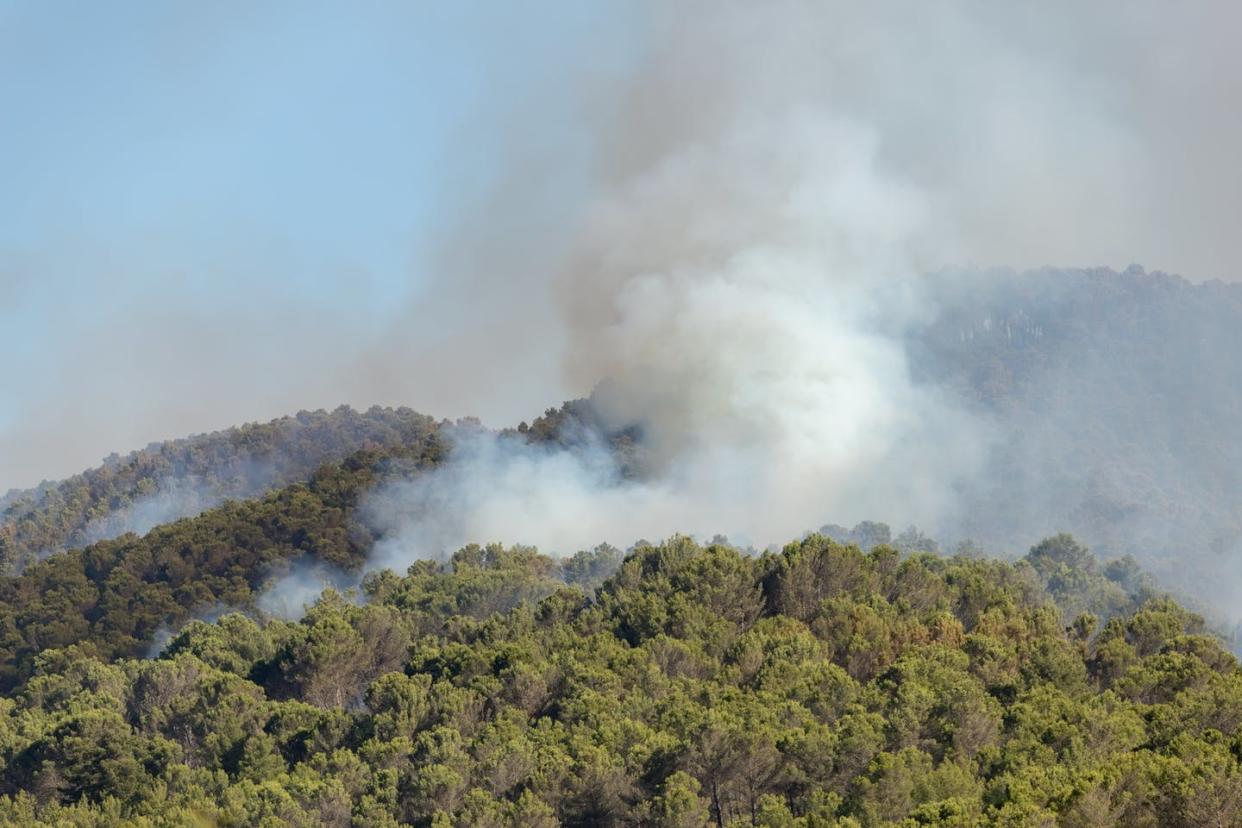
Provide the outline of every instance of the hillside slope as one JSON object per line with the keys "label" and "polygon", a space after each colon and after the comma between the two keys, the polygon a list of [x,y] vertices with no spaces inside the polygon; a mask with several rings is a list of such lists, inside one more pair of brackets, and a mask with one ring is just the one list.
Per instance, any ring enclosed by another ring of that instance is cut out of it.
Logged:
{"label": "hillside slope", "polygon": [[999,436],[983,474],[964,487],[958,535],[977,539],[987,549],[1017,552],[1052,531],[1068,531],[1106,555],[1134,554],[1166,584],[1222,605],[1233,605],[1242,581],[1242,306],[1242,285],[1194,284],[1168,274],[1146,273],[1136,267],[1121,273],[1104,270],[1052,270],[939,275],[930,278],[928,291],[939,304],[931,323],[911,334],[907,348],[912,369],[920,380],[956,397],[997,427]]}
{"label": "hillside slope", "polygon": [[133,532],[142,535],[157,525],[200,513],[229,499],[249,499],[294,482],[305,481],[318,466],[339,461],[358,450],[389,448],[409,443],[433,425],[433,420],[410,410],[375,407],[361,413],[344,405],[331,412],[317,411],[152,445],[124,456],[111,455],[102,465],[62,481],[45,483],[35,489],[11,491],[0,499],[0,572],[17,571],[48,554]]}
{"label": "hillside slope", "polygon": [[[1133,268],[1121,274],[1101,269],[936,274],[927,278],[926,295],[935,299],[926,324],[907,333],[906,348],[913,376],[975,412],[996,436],[981,474],[959,486],[957,514],[931,530],[950,544],[968,537],[989,551],[1016,555],[1052,531],[1070,531],[1106,556],[1134,555],[1167,585],[1227,607],[1242,586],[1242,523],[1242,362],[1242,285],[1200,284]],[[315,468],[366,448],[381,450],[411,442],[431,421],[407,409],[371,409],[362,413],[343,407],[151,446],[64,481],[0,497],[0,571],[16,571],[49,553],[154,527],[233,499],[248,499],[309,477]],[[599,428],[588,405],[579,401],[549,412],[523,431],[529,440],[571,446],[579,428]],[[643,474],[641,428],[609,436],[624,475]],[[808,517],[807,528],[840,519],[829,513]],[[897,513],[869,517],[900,522]]]}
{"label": "hillside slope", "polygon": [[360,451],[340,463],[321,466],[306,483],[294,483],[256,500],[228,502],[202,514],[159,526],[142,537],[131,534],[57,554],[29,566],[18,575],[0,576],[0,689],[11,690],[31,674],[42,651],[69,646],[106,659],[143,654],[160,628],[175,626],[200,613],[228,607],[252,608],[258,591],[277,567],[305,557],[342,570],[356,569],[376,541],[366,523],[353,519],[356,507],[377,479],[388,474],[415,473],[440,461],[446,449],[437,425],[428,421],[424,429],[396,448]]}

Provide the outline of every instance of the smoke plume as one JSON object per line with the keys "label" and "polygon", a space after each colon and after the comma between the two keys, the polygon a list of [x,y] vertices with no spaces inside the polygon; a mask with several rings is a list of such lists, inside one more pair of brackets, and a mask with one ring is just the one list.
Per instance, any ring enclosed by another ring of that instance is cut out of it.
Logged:
{"label": "smoke plume", "polygon": [[[1054,475],[997,470],[988,459],[1018,432],[939,385],[915,380],[908,359],[912,334],[938,317],[942,293],[967,291],[943,270],[950,265],[1124,264],[1136,258],[1206,277],[1226,275],[1230,260],[1211,239],[1234,194],[1212,179],[1219,134],[1239,134],[1236,119],[1214,94],[1239,76],[1213,28],[1234,10],[1199,8],[1173,19],[1157,5],[1081,10],[1057,2],[1030,13],[971,4],[891,4],[879,9],[793,0],[770,4],[680,5],[649,10],[638,63],[621,76],[590,72],[567,98],[582,105],[590,131],[587,171],[553,231],[522,207],[536,188],[530,172],[503,179],[445,240],[444,270],[447,277],[419,313],[468,308],[485,323],[439,340],[450,352],[512,337],[524,343],[504,366],[505,380],[544,376],[547,354],[558,355],[569,395],[588,393],[607,426],[638,428],[650,460],[642,479],[623,478],[605,447],[549,448],[483,433],[460,437],[452,463],[427,478],[383,487],[371,499],[371,520],[382,536],[374,564],[393,566],[469,542],[520,541],[557,553],[685,531],[767,546],[829,521],[848,524],[869,518],[916,524],[951,542],[979,523],[991,489],[1020,486],[1022,524],[1009,551],[1065,527]],[[1062,462],[1070,442],[1045,433],[1059,422],[1072,432],[1085,408],[1072,404],[1045,422],[1030,455]],[[524,121],[505,130],[531,168],[555,177],[522,110]],[[1208,223],[1185,222],[1172,207],[1182,198],[1205,207]],[[541,342],[539,370],[523,371],[531,341]],[[1187,139],[1206,145],[1198,159],[1181,154]]]}
{"label": "smoke plume", "polygon": [[[640,477],[623,476],[603,444],[559,449],[486,433],[459,435],[453,461],[424,479],[377,489],[367,512],[382,536],[373,565],[395,565],[472,541],[528,542],[553,552],[681,532],[726,533],[762,547],[822,524],[882,519],[951,537],[973,506],[962,494],[1007,484],[979,474],[997,444],[1013,440],[994,416],[913,372],[907,343],[941,311],[943,283],[922,276],[948,267],[1146,265],[1201,280],[1230,277],[1241,252],[1242,177],[1237,4],[1136,2],[1010,4],[778,0],[766,2],[619,4],[597,17],[541,7],[464,25],[386,8],[340,22],[315,16],[310,38],[340,32],[341,41],[273,40],[294,55],[325,55],[306,84],[258,39],[220,37],[230,50],[177,50],[186,90],[238,66],[262,99],[212,101],[221,123],[240,110],[262,127],[297,114],[305,154],[263,148],[257,170],[279,166],[286,175],[226,191],[228,207],[284,193],[287,208],[323,203],[338,211],[287,236],[258,217],[203,230],[178,199],[156,199],[159,221],[134,222],[150,245],[68,243],[56,233],[0,263],[0,297],[18,305],[40,285],[44,250],[77,250],[58,263],[66,286],[45,291],[56,320],[16,326],[19,352],[51,361],[53,367],[23,373],[21,403],[0,410],[0,468],[28,469],[54,452],[103,452],[143,414],[142,429],[164,437],[313,405],[393,403],[505,425],[551,402],[591,393],[605,425],[641,432],[648,460]],[[414,227],[408,290],[354,274],[351,242],[398,205]],[[469,73],[398,62],[418,51],[401,40],[446,25]],[[73,275],[89,267],[127,287],[105,292],[124,306],[104,315],[89,298],[67,313]],[[413,174],[385,140],[435,129],[445,133]],[[443,89],[444,120],[392,116],[425,89]],[[1082,419],[1071,407],[1038,421],[1040,445],[1055,444]],[[154,139],[204,135],[198,105],[173,125],[158,117]],[[287,269],[332,288],[295,296],[262,274]],[[419,210],[368,182],[400,180],[420,192]],[[1029,480],[1030,504],[1053,504],[1051,479]],[[305,97],[308,114],[273,108]],[[336,172],[359,169],[343,188]],[[223,303],[207,288],[227,284]],[[394,85],[394,64],[410,73]]]}
{"label": "smoke plume", "polygon": [[[881,515],[935,529],[951,525],[959,483],[976,471],[992,439],[989,426],[934,390],[913,383],[902,343],[906,329],[933,310],[917,274],[956,251],[967,228],[943,215],[943,191],[895,152],[910,148],[875,101],[851,88],[851,75],[877,57],[860,57],[850,39],[883,33],[885,21],[848,19],[843,10],[791,2],[764,7],[730,6],[715,14],[655,13],[643,62],[619,88],[597,78],[613,110],[596,114],[590,187],[569,224],[533,256],[545,272],[532,275],[515,256],[515,266],[463,279],[471,292],[513,278],[527,289],[512,309],[520,319],[530,305],[560,309],[554,334],[564,337],[563,363],[570,388],[585,390],[606,379],[593,401],[609,426],[639,426],[653,461],[644,480],[619,480],[609,456],[597,447],[561,452],[482,435],[464,441],[448,469],[379,497],[382,507],[380,559],[397,563],[416,550],[439,552],[460,543],[507,539],[566,553],[604,541],[620,545],[677,531],[722,532],[763,546],[827,521],[852,522]],[[475,218],[468,221],[471,249],[490,263],[516,241]],[[520,192],[501,189],[487,201],[492,215],[517,215]],[[904,44],[878,43],[881,53],[895,59]],[[928,125],[944,125],[961,112],[946,112]],[[963,39],[960,19],[947,35]],[[932,47],[947,60],[950,43]],[[891,78],[866,81],[884,90]]]}

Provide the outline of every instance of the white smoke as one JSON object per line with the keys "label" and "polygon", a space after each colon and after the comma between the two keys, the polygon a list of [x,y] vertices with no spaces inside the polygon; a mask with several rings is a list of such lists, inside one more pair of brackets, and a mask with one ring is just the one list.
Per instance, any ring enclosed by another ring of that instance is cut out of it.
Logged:
{"label": "white smoke", "polygon": [[276,564],[268,575],[267,583],[255,603],[257,609],[267,616],[288,620],[299,619],[313,606],[325,590],[332,589],[354,599],[358,599],[362,573],[350,573],[305,555]]}
{"label": "white smoke", "polygon": [[[911,380],[901,338],[908,325],[927,311],[916,276],[929,230],[927,194],[912,180],[881,160],[879,132],[788,77],[818,46],[813,38],[788,44],[801,54],[783,54],[775,72],[734,51],[753,13],[736,7],[688,38],[675,25],[633,92],[643,116],[623,131],[642,147],[619,141],[602,149],[598,190],[571,228],[550,293],[560,303],[569,337],[565,362],[572,386],[587,387],[607,379],[594,399],[607,424],[640,426],[653,461],[644,481],[619,480],[613,460],[601,446],[554,451],[506,438],[475,435],[459,441],[451,464],[423,479],[378,493],[372,521],[384,536],[375,560],[396,567],[414,556],[444,554],[462,543],[507,540],[565,554],[603,541],[624,547],[640,537],[722,532],[761,545],[782,542],[830,519],[849,523],[878,515],[937,528],[954,507],[953,485],[976,469],[987,446],[987,427]],[[702,85],[703,98],[690,107],[678,85],[711,55],[725,77]],[[757,21],[792,35],[800,20],[764,14]]]}
{"label": "white smoke", "polygon": [[111,539],[130,532],[143,536],[156,526],[186,517],[193,517],[220,504],[225,498],[205,480],[189,475],[181,478],[171,476],[158,482],[155,492],[137,497],[131,502],[90,521],[82,529],[80,540],[84,545]]}
{"label": "white smoke", "polygon": [[538,542],[549,550],[575,551],[613,532],[629,533],[625,523],[636,509],[650,510],[653,486],[623,482],[613,459],[604,446],[590,442],[573,450],[529,444],[522,438],[475,429],[457,431],[451,461],[424,476],[384,484],[366,499],[362,517],[381,537],[371,557],[371,566],[401,570],[416,558],[442,559],[469,542]]}
{"label": "white smoke", "polygon": [[[505,138],[504,157],[521,161],[444,236],[433,283],[374,359],[361,359],[357,377],[384,377],[384,388],[469,388],[474,410],[536,387],[578,396],[606,380],[593,399],[608,426],[639,426],[651,459],[641,480],[622,478],[604,445],[550,448],[483,433],[459,435],[451,462],[417,481],[384,485],[370,499],[367,519],[382,537],[370,565],[398,568],[417,557],[438,557],[467,542],[522,542],[556,553],[683,532],[727,535],[760,546],[787,540],[816,525],[877,519],[951,536],[963,505],[960,490],[979,470],[998,435],[993,425],[912,378],[905,354],[906,331],[937,314],[936,298],[920,274],[949,265],[1124,264],[1135,259],[1175,270],[1192,261],[1203,276],[1221,275],[1225,259],[1192,242],[1214,232],[1169,209],[1190,187],[1218,230],[1238,198],[1236,164],[1203,174],[1222,153],[1186,156],[1166,116],[1179,111],[1196,136],[1242,134],[1212,93],[1197,101],[1185,92],[1211,87],[1217,66],[1233,66],[1215,32],[1232,11],[1171,16],[1149,2],[1124,9],[1053,2],[1028,11],[972,3],[872,5],[781,0],[762,4],[661,4],[648,7],[633,66],[621,74],[574,66],[581,81],[560,86],[480,134]],[[564,173],[546,149],[565,145],[557,123],[587,124],[588,170]],[[394,379],[392,354],[423,356],[415,360]],[[557,386],[548,365],[562,366]]]}
{"label": "white smoke", "polygon": [[607,447],[596,444],[549,448],[478,431],[458,434],[451,462],[428,476],[382,489],[370,502],[370,522],[383,536],[372,562],[399,570],[414,557],[439,557],[468,542],[521,541],[560,555],[606,542],[621,546],[682,531],[707,536],[720,532],[761,545],[784,541],[830,518],[850,522],[880,514],[935,527],[953,507],[953,483],[977,468],[987,429],[910,379],[899,334],[918,311],[905,244],[921,222],[919,195],[874,167],[874,143],[862,128],[798,111],[782,121],[722,136],[717,145],[692,147],[643,174],[594,207],[577,234],[582,240],[564,274],[567,321],[574,332],[570,369],[579,376],[609,379],[594,400],[612,426],[640,425],[653,462],[645,480],[622,480]]}
{"label": "white smoke", "polygon": [[[25,211],[0,248],[0,316],[16,385],[0,415],[0,488],[70,474],[115,449],[310,407],[384,402],[449,416],[472,414],[501,426],[550,401],[584,394],[598,378],[586,370],[559,372],[566,333],[554,308],[561,284],[548,279],[581,229],[582,203],[614,200],[650,173],[747,135],[797,122],[797,111],[865,137],[876,170],[915,198],[919,227],[906,245],[919,271],[940,264],[1122,266],[1134,261],[1191,278],[1235,280],[1242,244],[1235,222],[1242,207],[1242,107],[1237,107],[1242,4],[1214,0],[1185,4],[1146,0],[1023,3],[803,0],[524,4],[509,8],[409,3],[303,9],[308,26],[288,26],[281,15],[219,15],[205,31],[198,5],[126,28],[127,38],[102,38],[88,19],[60,19],[49,11],[6,20],[24,47],[0,53],[3,76],[37,78],[48,87],[17,84],[4,109],[25,128],[0,133],[12,171],[54,169],[64,180],[29,176],[31,204],[125,205],[133,232],[117,238],[95,212]],[[124,116],[103,130],[115,145],[91,139],[90,77],[73,69],[94,65],[106,86],[132,63],[135,81],[159,75],[155,101],[135,89]],[[387,265],[375,272],[366,226],[392,227],[393,246],[412,253],[409,309]],[[652,215],[643,242],[673,241],[717,194],[709,187],[674,214]],[[145,147],[142,176],[77,174],[95,165],[117,169],[114,147]],[[217,174],[206,203],[188,197],[179,164]],[[128,58],[166,56],[168,31],[180,43],[172,73],[148,72]],[[766,163],[751,156],[747,167],[722,172],[717,187],[765,175]],[[61,98],[78,131],[44,118],[44,101]],[[274,158],[259,174],[221,160],[231,145],[242,158]],[[298,273],[321,288],[298,293],[276,273]],[[404,139],[413,120],[436,149]],[[345,180],[350,198],[299,198],[294,193],[338,193]],[[426,212],[436,214],[413,226],[393,219]],[[431,185],[410,170],[439,169]]]}

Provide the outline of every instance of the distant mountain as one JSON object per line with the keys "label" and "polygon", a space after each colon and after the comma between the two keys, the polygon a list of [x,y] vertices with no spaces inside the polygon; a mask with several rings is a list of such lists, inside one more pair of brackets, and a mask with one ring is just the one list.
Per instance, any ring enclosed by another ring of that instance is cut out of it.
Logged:
{"label": "distant mountain", "polygon": [[957,398],[996,429],[997,437],[986,471],[961,491],[962,515],[957,530],[990,548],[1020,551],[1051,531],[1070,531],[1104,555],[1134,554],[1166,583],[1218,602],[1234,601],[1242,582],[1242,363],[1242,286],[1216,282],[1196,285],[1177,277],[1133,267],[1120,273],[1102,269],[940,274],[930,278],[927,292],[938,302],[938,312],[908,339],[909,360],[917,379]]}
{"label": "distant mountain", "polygon": [[372,408],[362,413],[344,405],[329,413],[321,410],[156,444],[123,456],[112,455],[100,466],[59,482],[49,482],[29,490],[11,491],[0,499],[0,572],[15,572],[50,553],[132,533],[143,534],[158,525],[200,513],[229,499],[250,499],[291,483],[306,480],[319,465],[338,461],[361,449],[385,449],[407,444],[434,425],[433,419],[406,408]]}

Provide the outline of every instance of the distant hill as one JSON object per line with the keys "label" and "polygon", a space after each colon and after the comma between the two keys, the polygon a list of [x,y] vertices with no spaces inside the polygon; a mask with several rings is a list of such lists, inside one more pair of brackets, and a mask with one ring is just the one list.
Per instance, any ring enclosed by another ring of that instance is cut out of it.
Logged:
{"label": "distant hill", "polygon": [[51,553],[134,532],[142,535],[155,526],[200,513],[229,499],[249,499],[294,482],[306,480],[319,465],[338,461],[361,449],[385,449],[407,444],[434,425],[433,419],[406,408],[372,408],[362,413],[344,405],[331,412],[315,411],[152,445],[124,456],[111,455],[102,465],[60,482],[47,482],[33,489],[11,491],[0,499],[0,572],[14,572]]}
{"label": "distant hill", "polygon": [[[986,551],[1017,555],[1050,532],[1069,531],[1106,557],[1132,555],[1170,587],[1228,609],[1242,585],[1242,477],[1242,286],[1214,283],[1195,285],[1181,278],[1133,267],[1121,273],[1105,269],[937,273],[926,278],[926,295],[934,306],[925,324],[907,332],[906,346],[914,379],[958,401],[991,427],[995,438],[984,472],[959,488],[960,513],[941,526],[927,527],[949,550],[966,538]],[[364,413],[343,407],[152,445],[73,477],[0,497],[0,571],[16,572],[45,555],[191,516],[230,499],[245,500],[308,478],[319,465],[338,462],[355,451],[407,445],[435,423],[408,409],[372,408]],[[588,402],[579,399],[516,429],[532,441],[570,446],[601,426]],[[626,476],[643,474],[640,429],[607,435]]]}
{"label": "distant hill", "polygon": [[106,658],[143,655],[159,631],[216,609],[253,607],[256,594],[277,568],[303,558],[342,570],[356,570],[370,552],[376,539],[365,523],[355,518],[359,501],[380,478],[394,474],[415,474],[439,462],[447,451],[438,424],[427,418],[411,419],[412,432],[404,443],[381,449],[358,450],[339,462],[322,465],[304,482],[295,482],[255,499],[227,501],[200,514],[157,526],[141,537],[131,533],[32,561],[19,575],[0,575],[0,693],[30,674],[43,650],[65,647]]}
{"label": "distant hill", "polygon": [[999,428],[986,472],[963,489],[957,534],[977,539],[985,548],[1018,552],[1051,531],[1070,531],[1104,555],[1134,554],[1167,584],[1222,603],[1234,600],[1242,583],[1242,333],[1242,285],[1194,284],[1180,278],[1135,267],[1120,273],[1102,269],[940,274],[929,278],[928,291],[940,308],[927,325],[910,333],[907,352],[917,379],[957,398]]}

